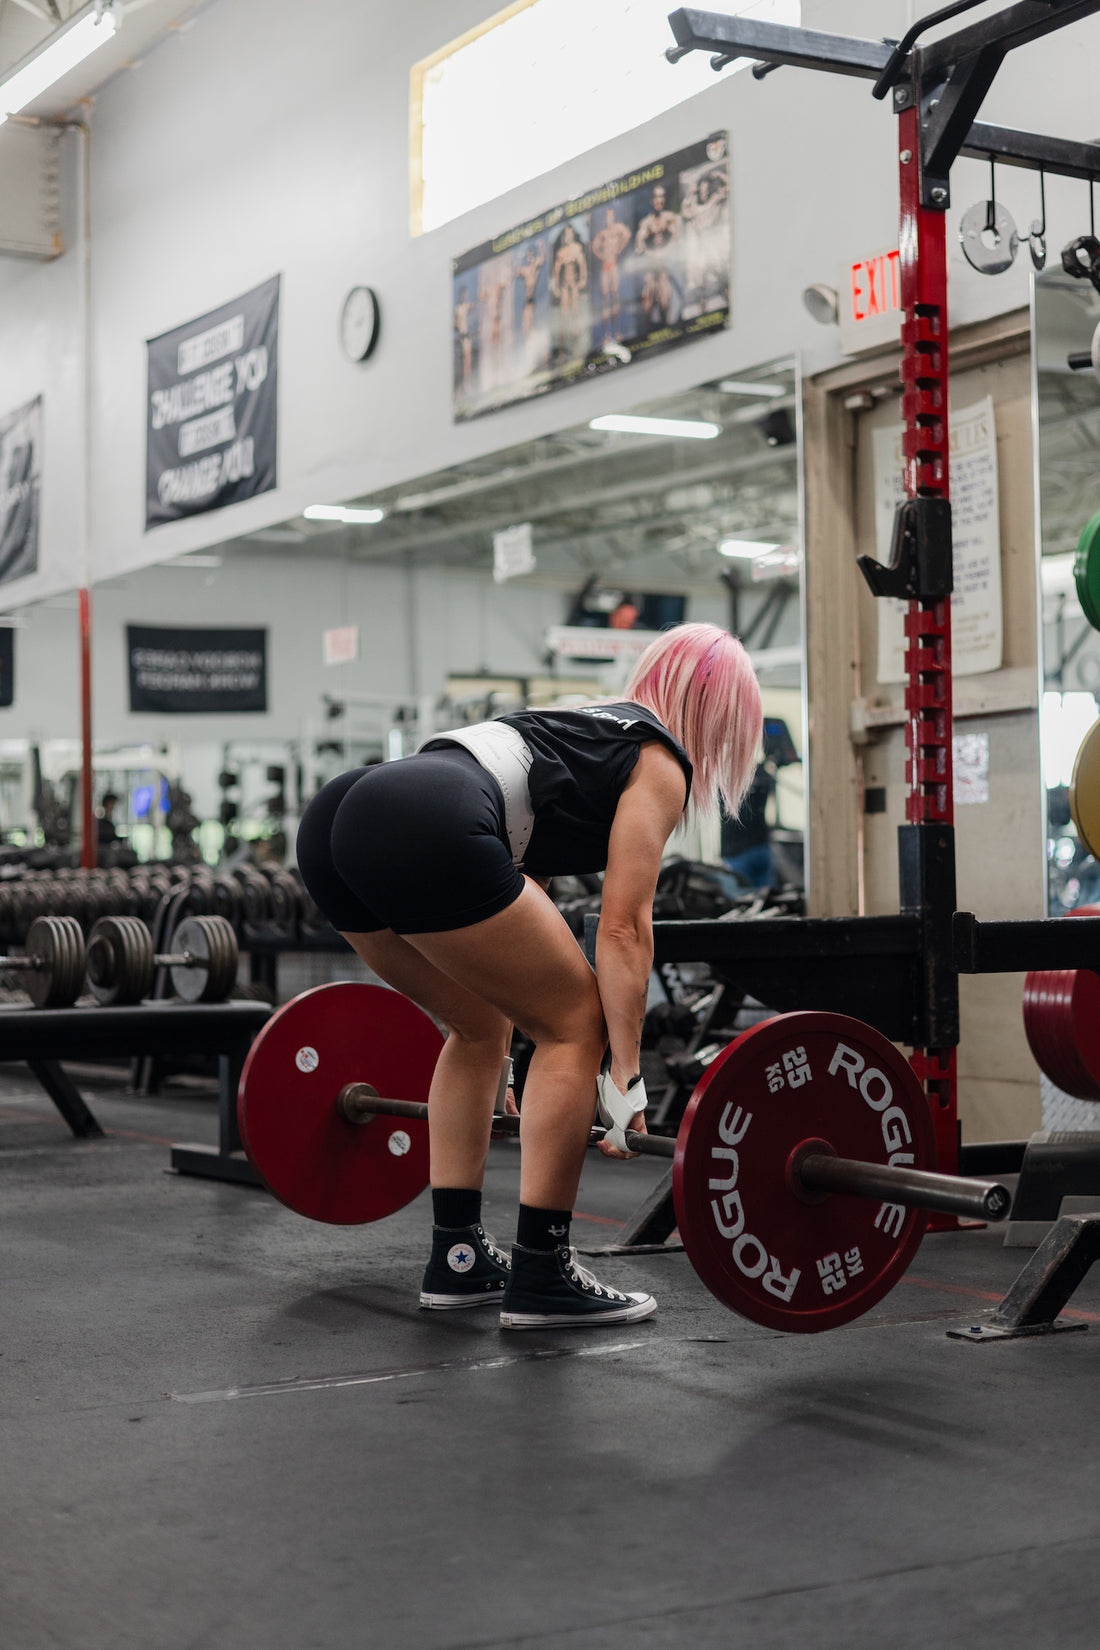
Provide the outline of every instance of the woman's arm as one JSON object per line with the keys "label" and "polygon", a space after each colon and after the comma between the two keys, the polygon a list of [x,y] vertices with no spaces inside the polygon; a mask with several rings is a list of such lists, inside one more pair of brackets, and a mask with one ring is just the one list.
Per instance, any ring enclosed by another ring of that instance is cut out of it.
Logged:
{"label": "woman's arm", "polygon": [[653,958],[652,903],[665,845],[680,819],[685,803],[685,775],[674,754],[655,740],[642,745],[635,769],[620,798],[611,831],[596,948],[597,979],[609,1037],[612,1081],[623,1094],[639,1072],[642,1028]]}

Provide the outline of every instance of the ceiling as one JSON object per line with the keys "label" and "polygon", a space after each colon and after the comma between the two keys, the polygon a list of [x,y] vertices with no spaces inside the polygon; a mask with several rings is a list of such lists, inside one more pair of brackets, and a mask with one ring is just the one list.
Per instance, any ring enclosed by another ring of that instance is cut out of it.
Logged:
{"label": "ceiling", "polygon": [[[62,120],[71,117],[80,104],[120,72],[139,68],[144,57],[170,35],[189,27],[195,13],[209,0],[115,0],[121,20],[117,34],[12,119]],[[0,0],[0,78],[4,78],[23,58],[33,52],[88,5],[88,0]]]}
{"label": "ceiling", "polygon": [[[717,543],[731,537],[755,538],[797,548],[799,540],[799,479],[795,368],[790,362],[738,375],[736,390],[717,380],[628,410],[633,414],[713,422],[721,428],[717,438],[700,440],[598,431],[582,424],[353,500],[328,501],[379,506],[387,512],[381,524],[358,527],[297,519],[231,542],[232,550],[324,554],[391,565],[443,565],[488,571],[493,564],[493,532],[524,522],[531,522],[539,574],[578,584],[594,572],[611,581],[645,579],[645,588],[682,588],[689,583],[713,583],[725,572],[750,580],[750,563],[720,556]],[[779,428],[781,444],[771,445],[762,423],[769,416]]]}

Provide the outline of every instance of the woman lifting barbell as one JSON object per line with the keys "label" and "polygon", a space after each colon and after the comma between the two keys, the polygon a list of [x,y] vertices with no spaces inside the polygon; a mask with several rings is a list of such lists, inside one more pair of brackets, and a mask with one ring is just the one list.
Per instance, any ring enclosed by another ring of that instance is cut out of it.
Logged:
{"label": "woman lifting barbell", "polygon": [[[717,626],[696,623],[665,630],[640,656],[619,701],[523,712],[434,737],[406,760],[345,773],[325,786],[305,811],[298,834],[298,860],[307,889],[322,912],[377,975],[443,1022],[448,1034],[428,1092],[434,1241],[419,1300],[424,1308],[447,1308],[499,1303],[504,1328],[624,1323],[648,1317],[657,1309],[652,1297],[604,1286],[575,1261],[568,1230],[595,1107],[610,1131],[599,1147],[609,1157],[626,1158],[625,1129],[644,1130],[645,1094],[639,1071],[641,1034],[653,955],[652,902],[665,845],[690,804],[696,816],[714,817],[720,801],[735,815],[753,774],[763,725],[759,689],[743,645]],[[511,1263],[480,1227],[481,1197],[495,1095],[514,1024],[535,1044],[522,1094],[520,1212]],[[551,876],[605,870],[595,973],[545,890]],[[599,1073],[606,1047],[611,1068]]]}

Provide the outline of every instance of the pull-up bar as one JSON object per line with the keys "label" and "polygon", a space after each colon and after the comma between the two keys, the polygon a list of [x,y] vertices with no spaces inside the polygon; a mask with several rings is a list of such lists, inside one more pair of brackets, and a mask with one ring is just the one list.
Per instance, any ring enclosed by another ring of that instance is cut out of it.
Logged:
{"label": "pull-up bar", "polygon": [[[1068,140],[976,122],[974,118],[1006,53],[1100,10],[1100,0],[1023,0],[1019,3],[924,46],[875,41],[777,25],[690,8],[674,11],[668,19],[677,44],[665,54],[674,63],[692,50],[710,51],[712,66],[719,71],[742,56],[773,67],[792,66],[875,80],[876,96],[890,92],[896,113],[920,100],[922,206],[943,211],[950,202],[947,174],[959,154],[1086,181],[1100,180],[1100,144]],[[914,26],[916,31],[936,20],[934,14]]]}

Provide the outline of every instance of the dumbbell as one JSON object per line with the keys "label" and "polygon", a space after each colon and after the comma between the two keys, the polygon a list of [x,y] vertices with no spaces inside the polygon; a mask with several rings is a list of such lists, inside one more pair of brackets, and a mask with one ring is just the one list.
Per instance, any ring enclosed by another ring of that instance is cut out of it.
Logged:
{"label": "dumbbell", "polygon": [[[905,1058],[871,1026],[838,1014],[797,1012],[762,1021],[725,1048],[708,1067],[689,1102],[676,1139],[633,1133],[627,1143],[639,1153],[672,1160],[677,1224],[688,1258],[707,1287],[727,1306],[768,1327],[809,1333],[850,1322],[878,1302],[903,1275],[924,1233],[928,1209],[997,1221],[1007,1215],[1011,1197],[1002,1185],[935,1173],[935,1136],[927,1097]],[[250,1159],[272,1193],[307,1217],[338,1224],[368,1223],[401,1209],[428,1185],[427,1093],[443,1038],[431,1019],[400,993],[356,982],[342,982],[305,992],[272,1016],[253,1044],[242,1074],[238,1104],[241,1135]],[[518,1131],[520,1119],[496,1116],[493,1130]]]}
{"label": "dumbbell", "polygon": [[66,916],[40,916],[33,921],[27,933],[25,954],[0,957],[0,968],[25,974],[25,988],[36,1008],[71,1006],[80,994],[84,978],[84,945],[82,928],[75,918]]}
{"label": "dumbbell", "polygon": [[238,947],[233,927],[222,917],[203,916],[186,919],[173,933],[174,952],[155,955],[150,931],[138,917],[106,917],[95,923],[88,940],[86,965],[89,989],[101,1005],[137,1004],[152,993],[157,967],[169,968],[174,994],[188,1002],[214,1002],[226,1000],[237,979]]}

